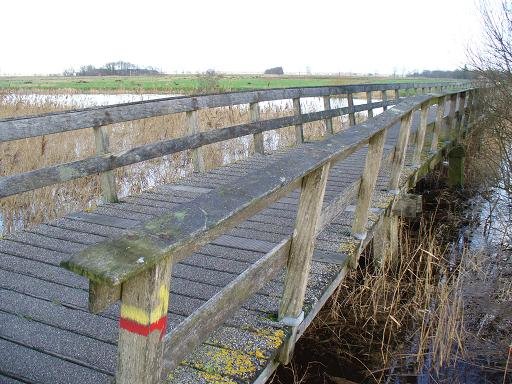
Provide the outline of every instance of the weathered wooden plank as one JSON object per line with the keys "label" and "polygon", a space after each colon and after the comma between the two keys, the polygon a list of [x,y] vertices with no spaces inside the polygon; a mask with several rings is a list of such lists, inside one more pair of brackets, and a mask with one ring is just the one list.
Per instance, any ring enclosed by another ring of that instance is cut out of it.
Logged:
{"label": "weathered wooden plank", "polygon": [[[367,91],[366,94],[367,103],[369,106],[372,102],[372,93],[371,91]],[[368,110],[368,118],[372,118],[374,116],[372,107],[371,109],[370,107]]]}
{"label": "weathered wooden plank", "polygon": [[[180,211],[170,213],[149,221],[127,235],[89,248],[63,264],[78,273],[83,273],[94,280],[117,284],[138,273],[172,252],[178,260],[233,226],[295,189],[300,179],[325,163],[345,158],[363,146],[371,136],[380,130],[392,125],[419,102],[425,101],[426,97],[420,97],[405,101],[395,108],[374,118],[371,123],[366,122],[351,130],[344,131],[322,142],[310,144],[295,148],[286,156],[270,166],[256,170],[246,177],[244,181],[236,185],[227,186],[200,196],[194,201],[183,205]],[[143,256],[143,262],[137,262]]]}
{"label": "weathered wooden plank", "polygon": [[370,203],[381,163],[385,140],[386,138],[386,130],[383,130],[375,135],[370,139],[368,151],[366,156],[365,169],[363,173],[359,189],[354,221],[352,227],[352,235],[362,241],[366,236],[366,228],[368,217]]}
{"label": "weathered wooden plank", "polygon": [[[334,134],[333,127],[333,123],[332,118],[327,118],[326,120],[325,118],[326,134],[330,135]],[[331,97],[329,96],[324,96],[323,98],[323,102],[324,110],[330,110],[331,108]]]}
{"label": "weathered wooden plank", "polygon": [[[117,202],[118,198],[116,188],[115,177],[113,171],[108,171],[100,173],[100,181],[102,194],[102,198],[104,202]],[[109,139],[105,129],[102,125],[99,127],[95,127],[93,128],[95,140],[96,154],[99,155],[104,155],[110,153],[109,146]]]}
{"label": "weathered wooden plank", "polygon": [[[139,119],[189,111],[206,108],[213,108],[225,106],[275,100],[291,99],[299,97],[314,97],[381,90],[394,88],[409,89],[416,87],[416,83],[405,83],[401,84],[367,84],[340,86],[279,89],[206,95],[175,97],[92,108],[19,118],[0,119],[0,142],[50,134],[85,128],[94,127]],[[441,83],[433,83],[437,85]]]}
{"label": "weathered wooden plank", "polygon": [[436,114],[436,118],[432,136],[431,141],[431,145],[430,152],[432,153],[437,151],[439,138],[441,134],[444,130],[443,126],[445,122],[444,117],[446,101],[446,98],[443,96],[438,98],[437,105]]}
{"label": "weathered wooden plank", "polygon": [[398,190],[399,182],[407,150],[407,146],[410,133],[410,129],[411,125],[413,112],[410,112],[402,117],[398,139],[395,147],[392,160],[390,181],[389,182],[389,190],[395,194]]}
{"label": "weathered wooden plank", "polygon": [[81,222],[85,222],[93,224],[97,224],[101,225],[115,228],[124,229],[131,228],[139,224],[138,220],[119,218],[101,214],[94,212],[95,213],[85,212],[78,212],[67,215],[67,218]]}
{"label": "weathered wooden plank", "polygon": [[[303,143],[304,141],[304,136],[303,123],[301,122],[295,124],[295,136],[296,144],[299,145]],[[299,117],[302,113],[300,98],[295,98],[291,101],[293,102],[294,115]]]}
{"label": "weathered wooden plank", "polygon": [[89,311],[92,313],[99,313],[106,309],[112,304],[121,299],[121,286],[114,286],[114,287],[92,281],[89,284]]}
{"label": "weathered wooden plank", "polygon": [[[187,126],[187,131],[188,135],[195,135],[200,132],[198,112],[199,111],[195,110],[186,112]],[[191,150],[192,161],[195,172],[205,172],[205,165],[202,151],[200,147]]]}
{"label": "weathered wooden plank", "polygon": [[352,93],[348,93],[347,95],[347,99],[349,112],[349,125],[352,126],[356,124],[355,117],[355,112],[353,112],[354,108],[353,94]]}
{"label": "weathered wooden plank", "polygon": [[164,373],[173,369],[183,358],[189,352],[221,324],[244,302],[259,289],[285,265],[290,246],[290,239],[286,239],[234,280],[187,319],[176,329],[165,338],[164,367]]}
{"label": "weathered wooden plank", "polygon": [[416,133],[415,145],[414,152],[412,160],[412,165],[416,167],[420,167],[421,156],[423,149],[426,131],[427,129],[427,119],[429,111],[430,103],[426,102],[421,105],[420,114],[420,124],[418,129]]}
{"label": "weathered wooden plank", "polygon": [[[263,133],[259,132],[261,133],[255,133],[253,136],[254,145],[254,149],[255,153],[264,154],[264,146]],[[255,122],[260,120],[260,112],[259,103],[251,103],[249,107],[250,111],[250,116],[251,122]]]}
{"label": "weathered wooden plank", "polygon": [[[324,194],[328,176],[330,163],[326,163],[323,167],[316,170],[303,179],[298,212],[295,227],[292,238],[287,264],[287,271],[284,286],[283,296],[280,303],[278,315],[279,319],[292,327],[292,335],[296,332],[298,324],[292,324],[293,319],[301,323],[300,317],[303,307],[306,288],[315,241],[317,226],[319,221]],[[287,364],[294,346],[294,342],[285,344],[280,360]]]}

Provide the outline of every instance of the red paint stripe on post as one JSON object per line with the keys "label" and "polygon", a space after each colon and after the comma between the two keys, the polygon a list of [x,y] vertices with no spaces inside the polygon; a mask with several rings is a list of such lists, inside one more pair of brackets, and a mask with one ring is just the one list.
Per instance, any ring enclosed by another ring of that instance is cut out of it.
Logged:
{"label": "red paint stripe on post", "polygon": [[123,318],[120,318],[119,324],[120,328],[129,331],[129,332],[138,334],[142,336],[147,336],[154,331],[158,330],[160,333],[160,340],[165,333],[167,325],[167,314],[157,321],[148,325],[143,325],[131,320]]}

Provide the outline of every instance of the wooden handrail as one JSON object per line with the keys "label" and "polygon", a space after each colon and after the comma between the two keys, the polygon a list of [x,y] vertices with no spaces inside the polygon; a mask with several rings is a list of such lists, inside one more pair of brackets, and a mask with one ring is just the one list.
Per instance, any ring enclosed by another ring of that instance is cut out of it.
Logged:
{"label": "wooden handrail", "polygon": [[416,89],[429,84],[442,87],[467,86],[469,82],[444,82],[442,83],[405,83],[383,84],[363,84],[339,86],[290,88],[248,91],[203,95],[173,97],[161,99],[127,103],[45,114],[43,115],[0,119],[0,142],[15,140],[76,130],[147,118],[203,109],[270,101],[309,97],[318,97],[340,95],[372,91],[379,91],[395,89]]}

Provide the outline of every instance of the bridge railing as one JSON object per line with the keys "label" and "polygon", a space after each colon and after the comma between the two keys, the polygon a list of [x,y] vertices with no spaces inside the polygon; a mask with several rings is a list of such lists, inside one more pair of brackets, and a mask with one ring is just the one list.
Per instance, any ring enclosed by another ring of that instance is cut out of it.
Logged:
{"label": "bridge railing", "polygon": [[[437,150],[439,137],[452,133],[455,139],[469,118],[469,112],[473,91],[467,89],[440,95],[420,95],[405,99],[373,119],[331,136],[320,142],[297,146],[270,167],[252,170],[239,184],[213,190],[179,206],[177,210],[148,221],[119,237],[89,247],[62,264],[67,268],[90,279],[90,310],[99,312],[121,298],[121,307],[117,383],[142,382],[159,382],[161,369],[170,370],[193,348],[200,343],[246,300],[256,292],[282,268],[287,267],[284,290],[279,310],[279,320],[292,328],[291,343],[285,344],[283,356],[285,361],[302,318],[302,310],[315,236],[328,221],[321,218],[323,197],[330,166],[368,144],[368,152],[363,176],[356,185],[357,201],[352,236],[363,244],[365,240],[370,201],[380,167],[386,134],[390,127],[400,122],[400,133],[392,155],[390,196],[397,194],[410,134],[412,114],[420,109],[420,129],[416,132],[414,159],[418,162],[424,146],[428,109],[434,104],[439,104],[431,149]],[[180,324],[178,328],[164,338],[172,266],[202,246],[297,188],[301,191],[294,232]],[[300,138],[301,124],[395,104],[397,99],[354,106],[349,95],[349,106],[304,114],[296,111],[297,115],[245,124],[141,146],[116,155],[108,154],[0,179],[1,196],[6,196],[98,172],[107,172],[120,166],[231,138],[260,133],[272,129],[295,125]],[[272,99],[326,96],[385,90],[383,85],[291,89],[190,97],[115,106],[26,118],[0,121],[0,137],[4,140],[34,136],[43,132],[58,132],[93,125],[96,133],[104,124],[165,113],[190,112],[202,108],[251,102],[251,110],[256,111],[255,103]],[[394,89],[411,89],[413,85],[393,84]],[[447,97],[451,103],[446,119],[443,112]],[[330,218],[339,213],[341,205],[330,212]],[[356,264],[358,254],[354,252],[351,266]],[[20,127],[20,132],[7,132]],[[350,118],[352,126],[356,119]]]}
{"label": "bridge railing", "polygon": [[[54,113],[38,116],[4,119],[0,120],[0,143],[10,141],[89,128],[93,128],[97,155],[68,163],[50,166],[0,178],[0,198],[18,194],[36,189],[93,175],[100,173],[103,200],[107,202],[117,202],[116,182],[112,171],[118,168],[187,150],[193,150],[193,160],[197,171],[203,171],[204,167],[198,148],[210,144],[253,134],[256,152],[263,153],[263,132],[295,125],[297,143],[304,142],[303,124],[314,121],[327,120],[328,132],[332,132],[332,117],[348,115],[352,126],[355,122],[355,113],[368,110],[371,115],[374,108],[386,108],[391,105],[395,104],[400,90],[419,92],[452,89],[468,83],[458,82],[445,82],[443,83],[410,83],[353,85],[330,87],[291,88],[192,96],[177,97]],[[116,153],[111,153],[105,125],[184,112],[187,112],[188,128],[188,135],[135,147]],[[201,109],[231,106],[249,103],[252,122],[206,132],[199,132],[197,112]],[[259,102],[292,99],[295,111],[293,116],[267,120],[259,120]],[[323,97],[326,110],[318,112],[302,114],[300,100],[306,97]],[[330,109],[330,98],[338,95],[346,95],[349,107]],[[367,104],[353,105],[353,93],[367,92]],[[380,92],[382,101],[372,103],[371,92]],[[395,99],[387,100],[387,91],[395,91]]]}

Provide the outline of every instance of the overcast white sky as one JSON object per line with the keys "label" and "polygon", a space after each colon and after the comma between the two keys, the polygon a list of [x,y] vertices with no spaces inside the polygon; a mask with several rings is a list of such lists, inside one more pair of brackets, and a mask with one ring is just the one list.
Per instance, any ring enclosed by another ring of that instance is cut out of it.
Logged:
{"label": "overcast white sky", "polygon": [[121,60],[140,65],[152,65],[170,73],[186,71],[197,72],[211,68],[228,72],[260,72],[271,66],[283,66],[286,72],[305,72],[308,66],[314,72],[402,73],[418,69],[454,69],[464,64],[466,47],[477,42],[480,37],[480,26],[477,0],[316,0],[312,1],[286,0],[227,1],[169,0],[86,0],[1,0],[0,5],[0,74],[36,74],[61,73],[64,69],[89,64],[101,66],[107,62]]}

